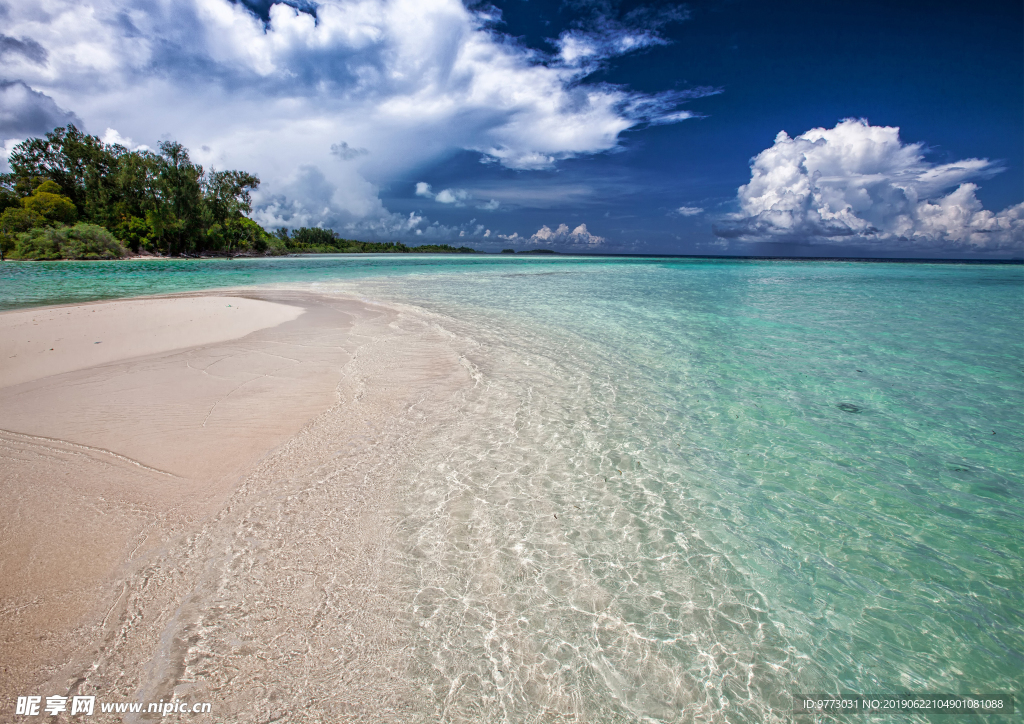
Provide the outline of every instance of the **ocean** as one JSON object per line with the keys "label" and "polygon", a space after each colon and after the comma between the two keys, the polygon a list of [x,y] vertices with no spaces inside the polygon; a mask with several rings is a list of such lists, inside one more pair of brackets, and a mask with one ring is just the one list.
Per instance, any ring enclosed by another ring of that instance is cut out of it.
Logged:
{"label": "ocean", "polygon": [[[1024,677],[1024,269],[1021,265],[649,258],[361,255],[269,259],[0,264],[0,309],[223,287],[270,285],[348,296],[401,308],[444,330],[475,382],[406,466],[400,542],[414,643],[409,653],[411,675],[442,721],[790,721],[797,694],[983,694],[1020,692]],[[900,721],[932,721],[936,714],[897,714]],[[968,713],[964,721],[1007,719]]]}

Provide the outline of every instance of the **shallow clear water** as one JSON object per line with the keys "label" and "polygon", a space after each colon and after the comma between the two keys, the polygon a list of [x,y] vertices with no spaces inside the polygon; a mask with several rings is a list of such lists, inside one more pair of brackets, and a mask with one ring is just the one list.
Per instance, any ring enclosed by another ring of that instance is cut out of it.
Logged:
{"label": "shallow clear water", "polygon": [[443,720],[789,720],[793,692],[1019,692],[1024,681],[1024,373],[1024,266],[714,260],[347,257],[279,260],[0,265],[0,307],[245,284],[282,283],[416,307],[448,332],[478,381],[459,408],[438,423],[443,439],[410,463],[405,557],[416,635],[412,668]]}

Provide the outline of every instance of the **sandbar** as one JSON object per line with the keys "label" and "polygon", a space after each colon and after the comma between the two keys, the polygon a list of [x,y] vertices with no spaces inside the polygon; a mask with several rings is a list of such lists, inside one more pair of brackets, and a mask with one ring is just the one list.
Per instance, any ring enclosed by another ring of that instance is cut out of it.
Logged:
{"label": "sandbar", "polygon": [[[394,483],[384,472],[405,435],[421,426],[427,399],[447,399],[469,381],[463,366],[429,325],[359,301],[286,290],[248,291],[102,302],[0,313],[0,488],[5,504],[0,514],[0,700],[28,694],[72,694],[91,689],[109,697],[167,699],[212,678],[189,673],[190,648],[179,637],[185,611],[210,612],[213,598],[202,604],[203,580],[234,581],[231,557],[215,564],[232,546],[265,561],[261,536],[274,538],[277,548],[298,547],[269,568],[259,596],[295,597],[294,583],[305,575],[338,577],[343,570],[381,570],[388,534],[384,504]],[[381,577],[377,593],[341,587],[332,593],[346,608],[376,622],[352,633],[350,620],[337,634],[363,641],[384,637],[370,650],[381,667],[395,645]],[[339,470],[305,515],[290,515],[286,524],[272,514],[283,493],[301,483],[329,463]],[[265,613],[243,586],[229,605],[238,608],[230,626]],[[283,569],[303,558],[318,561],[324,570],[285,575]],[[290,608],[317,607],[317,593],[313,589]],[[220,701],[211,721],[242,704]],[[252,631],[250,646],[259,649],[266,623]],[[400,707],[404,694],[395,689],[390,708]],[[375,680],[368,665],[366,688]],[[326,528],[314,535],[316,519]]]}

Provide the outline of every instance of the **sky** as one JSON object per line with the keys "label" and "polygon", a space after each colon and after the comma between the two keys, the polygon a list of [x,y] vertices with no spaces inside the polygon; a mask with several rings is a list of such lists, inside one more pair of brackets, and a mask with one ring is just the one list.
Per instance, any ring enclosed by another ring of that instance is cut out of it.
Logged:
{"label": "sky", "polygon": [[0,0],[0,171],[16,143],[70,122],[111,143],[154,150],[162,140],[179,140],[206,169],[242,169],[260,176],[252,217],[269,229],[322,225],[347,238],[466,245],[485,251],[539,249],[589,253],[960,258],[1024,258],[1024,5],[1017,0],[859,2],[730,0],[684,3],[595,0],[507,0],[491,3],[442,0],[38,0],[30,3]]}

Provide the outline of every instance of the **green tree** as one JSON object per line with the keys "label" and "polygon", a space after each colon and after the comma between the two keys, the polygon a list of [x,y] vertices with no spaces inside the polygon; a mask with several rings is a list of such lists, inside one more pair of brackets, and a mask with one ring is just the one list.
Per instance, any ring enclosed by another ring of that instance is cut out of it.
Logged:
{"label": "green tree", "polygon": [[37,214],[48,223],[73,223],[77,217],[77,210],[73,202],[66,196],[61,193],[61,188],[54,181],[47,179],[35,189],[32,195],[21,199],[21,205],[26,209]]}
{"label": "green tree", "polygon": [[244,215],[251,211],[251,191],[256,189],[260,182],[258,177],[243,171],[211,172],[204,180],[204,220],[208,227],[207,235],[212,247],[231,253],[240,249],[254,249],[262,242],[265,249],[264,230]]}
{"label": "green tree", "polygon": [[66,196],[62,195],[60,187],[53,181],[46,179],[36,186],[31,195],[18,200],[18,205],[7,206],[0,215],[0,261],[15,248],[18,235],[39,227],[74,222],[77,215],[76,207]]}
{"label": "green tree", "polygon": [[[24,240],[22,258],[47,258],[114,254],[104,244],[78,247],[75,239],[92,237],[80,228],[82,223],[104,228],[121,244],[137,251],[144,249],[172,255],[192,255],[214,251],[232,254],[242,251],[277,254],[292,251],[346,253],[406,253],[413,250],[398,242],[376,243],[344,239],[331,229],[303,228],[291,234],[281,228],[272,236],[247,216],[252,210],[252,192],[259,187],[260,178],[247,172],[230,170],[205,173],[203,167],[191,161],[188,150],[178,142],[161,142],[158,152],[128,149],[86,134],[72,124],[18,144],[9,155],[11,173],[0,176],[0,259]],[[442,246],[419,247],[419,251],[471,252],[471,248]],[[71,236],[61,229],[80,229]],[[37,230],[51,228],[53,233]]]}
{"label": "green tree", "polygon": [[136,251],[143,245],[153,244],[152,230],[146,220],[148,213],[158,207],[157,182],[161,161],[157,155],[147,151],[129,152],[115,145],[114,150],[118,162],[103,185],[105,205],[102,214],[97,214],[94,220],[110,229],[118,239]]}
{"label": "green tree", "polygon": [[12,176],[16,178],[15,189],[23,196],[30,195],[33,180],[48,179],[56,183],[74,204],[80,217],[91,218],[90,207],[102,203],[100,181],[111,173],[117,159],[99,138],[84,133],[71,123],[65,128],[58,128],[41,138],[29,139],[14,147],[8,159]]}
{"label": "green tree", "polygon": [[15,247],[18,234],[29,231],[42,223],[42,217],[38,214],[22,207],[8,207],[0,215],[0,260],[13,251]]}
{"label": "green tree", "polygon": [[203,211],[202,167],[191,163],[187,149],[178,142],[161,142],[154,196],[154,206],[146,215],[154,238],[164,247],[169,255],[194,254],[202,251]]}
{"label": "green tree", "polygon": [[20,197],[16,192],[2,184],[2,179],[0,179],[0,213],[1,213],[8,208],[20,206]]}

